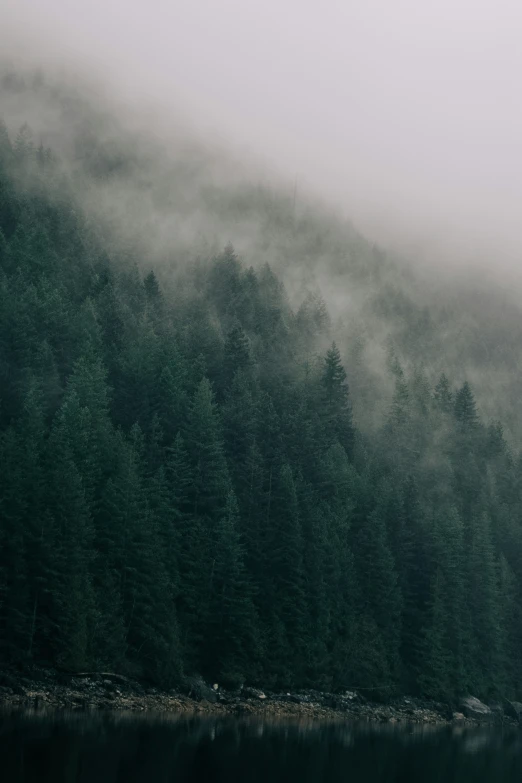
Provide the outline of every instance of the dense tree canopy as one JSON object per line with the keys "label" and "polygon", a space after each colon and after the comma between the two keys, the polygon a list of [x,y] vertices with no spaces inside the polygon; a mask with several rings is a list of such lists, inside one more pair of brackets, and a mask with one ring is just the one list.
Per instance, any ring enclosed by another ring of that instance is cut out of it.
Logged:
{"label": "dense tree canopy", "polygon": [[482,420],[469,382],[453,384],[449,372],[433,384],[419,364],[411,372],[390,359],[388,416],[369,432],[356,426],[352,393],[360,411],[372,389],[360,379],[353,391],[341,357],[356,354],[356,343],[337,346],[324,302],[311,294],[294,314],[281,283],[268,265],[249,269],[229,245],[218,255],[178,268],[175,287],[164,270],[133,259],[88,221],[50,151],[34,146],[26,126],[12,140],[2,126],[0,146],[0,661],[23,666],[36,662],[77,670],[109,667],[172,685],[184,673],[197,672],[225,683],[251,682],[273,687],[361,688],[382,696],[402,690],[448,700],[469,689],[479,696],[522,695],[522,498],[521,457],[506,443],[501,425]]}

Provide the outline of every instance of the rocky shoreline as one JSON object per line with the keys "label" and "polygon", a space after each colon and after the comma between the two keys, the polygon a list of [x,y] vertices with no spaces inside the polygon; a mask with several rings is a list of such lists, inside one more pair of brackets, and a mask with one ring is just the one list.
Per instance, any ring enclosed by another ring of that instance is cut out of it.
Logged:
{"label": "rocky shoreline", "polygon": [[252,688],[243,688],[237,691],[226,690],[217,685],[211,687],[198,678],[187,678],[182,692],[177,690],[165,691],[114,673],[93,673],[71,674],[43,669],[35,669],[23,676],[0,671],[0,708],[15,709],[99,710],[233,716],[248,716],[264,718],[306,718],[314,720],[347,720],[395,724],[480,725],[484,724],[522,726],[522,703],[506,701],[501,704],[487,705],[472,697],[463,698],[457,710],[446,705],[403,696],[384,704],[369,701],[356,692],[337,694],[308,690],[295,693],[271,693]]}

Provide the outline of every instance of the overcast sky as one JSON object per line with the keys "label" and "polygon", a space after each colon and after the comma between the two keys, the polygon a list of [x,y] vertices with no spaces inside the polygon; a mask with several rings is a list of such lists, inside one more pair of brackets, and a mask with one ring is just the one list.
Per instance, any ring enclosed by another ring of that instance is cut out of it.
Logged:
{"label": "overcast sky", "polygon": [[202,129],[210,130],[277,163],[286,172],[344,206],[362,227],[416,242],[416,237],[454,236],[472,249],[502,244],[502,253],[516,262],[522,246],[522,102],[520,88],[522,69],[522,2],[514,0],[184,0],[0,0],[0,49],[5,49],[8,36],[19,51],[53,51],[66,61],[83,60],[138,100],[143,95],[188,113]]}

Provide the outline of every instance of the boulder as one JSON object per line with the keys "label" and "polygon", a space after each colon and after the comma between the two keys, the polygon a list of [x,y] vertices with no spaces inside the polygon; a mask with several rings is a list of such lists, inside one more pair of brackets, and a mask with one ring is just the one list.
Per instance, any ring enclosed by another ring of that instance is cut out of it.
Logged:
{"label": "boulder", "polygon": [[246,698],[253,698],[261,700],[265,700],[267,698],[265,692],[255,688],[247,687],[242,689],[242,695]]}
{"label": "boulder", "polygon": [[[128,677],[120,674],[108,672],[99,672],[99,677],[105,680],[109,680],[120,685],[125,686],[130,686],[131,682]],[[77,677],[81,676],[82,677],[91,676],[88,674],[82,674],[80,675],[76,675]]]}
{"label": "boulder", "polygon": [[506,701],[504,705],[504,711],[507,716],[517,721],[522,725],[522,703],[515,701]]}
{"label": "boulder", "polygon": [[187,677],[184,684],[187,695],[197,701],[206,701],[214,703],[218,700],[217,693],[203,681],[203,679],[199,677]]}
{"label": "boulder", "polygon": [[460,711],[468,718],[485,723],[494,722],[494,715],[493,711],[476,697],[469,696],[461,700],[460,707]]}
{"label": "boulder", "polygon": [[494,721],[499,724],[503,724],[505,717],[505,713],[503,705],[499,703],[490,703],[489,706],[493,714]]}

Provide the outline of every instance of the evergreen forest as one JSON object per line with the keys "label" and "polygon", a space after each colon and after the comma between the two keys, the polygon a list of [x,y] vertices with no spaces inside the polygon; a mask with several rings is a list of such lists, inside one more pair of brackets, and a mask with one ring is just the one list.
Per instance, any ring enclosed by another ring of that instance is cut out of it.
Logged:
{"label": "evergreen forest", "polygon": [[[522,697],[522,464],[513,408],[506,405],[509,433],[498,419],[485,413],[462,354],[444,365],[436,310],[414,305],[382,283],[379,296],[380,318],[405,325],[394,344],[386,342],[383,375],[378,382],[360,364],[361,337],[344,332],[319,292],[313,287],[296,303],[287,271],[257,245],[254,263],[231,235],[219,248],[187,255],[186,263],[117,239],[81,196],[78,173],[64,166],[60,151],[41,143],[26,125],[12,123],[0,125],[0,666],[28,667],[35,664],[75,671],[116,671],[170,688],[193,673],[230,687],[243,683],[269,688],[359,689],[379,698],[403,692],[449,702],[468,692],[485,699]],[[83,176],[108,187],[128,164],[125,147],[95,145],[88,133],[83,134]],[[339,279],[358,281],[370,266],[373,281],[385,278],[391,268],[384,254],[354,237],[349,249],[354,263]],[[451,328],[454,309],[443,316]],[[494,332],[482,336],[496,345]]]}

